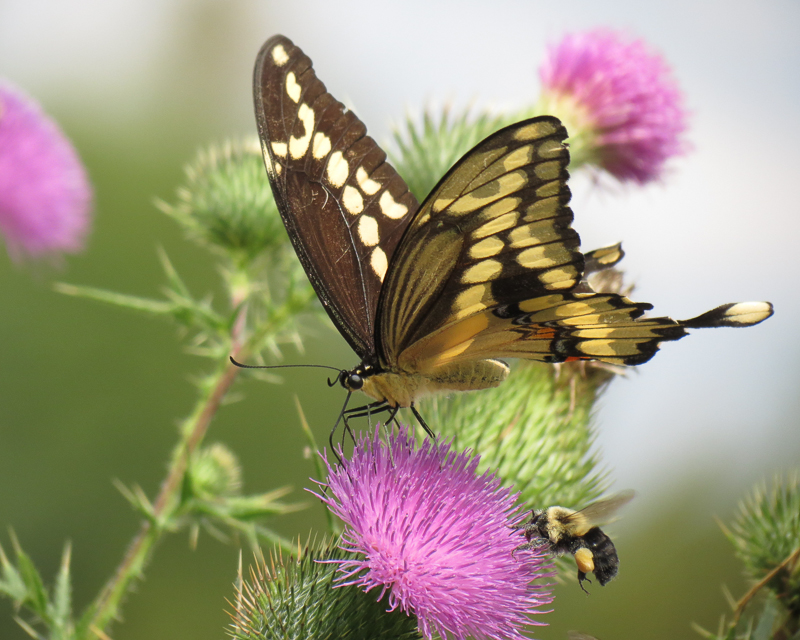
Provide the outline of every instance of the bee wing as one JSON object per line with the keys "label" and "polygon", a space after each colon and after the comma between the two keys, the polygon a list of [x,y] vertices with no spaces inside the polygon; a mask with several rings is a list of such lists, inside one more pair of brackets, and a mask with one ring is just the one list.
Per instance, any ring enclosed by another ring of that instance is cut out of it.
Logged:
{"label": "bee wing", "polygon": [[590,528],[604,524],[612,520],[618,510],[632,500],[635,495],[634,490],[625,490],[606,499],[597,501],[589,505],[583,509],[572,514],[571,519],[574,518],[576,523],[580,523],[582,531],[578,535],[584,535]]}

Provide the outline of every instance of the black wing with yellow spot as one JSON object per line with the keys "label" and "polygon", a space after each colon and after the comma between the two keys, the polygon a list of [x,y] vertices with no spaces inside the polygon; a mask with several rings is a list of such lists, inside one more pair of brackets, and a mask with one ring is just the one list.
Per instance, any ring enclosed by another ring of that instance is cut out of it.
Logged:
{"label": "black wing with yellow spot", "polygon": [[379,292],[396,247],[418,203],[396,171],[386,161],[386,155],[366,132],[365,125],[330,94],[314,72],[311,60],[286,37],[276,36],[266,42],[259,53],[254,72],[254,93],[257,123],[268,175],[279,210],[295,249],[318,295],[334,323],[362,359],[375,355],[375,327]]}

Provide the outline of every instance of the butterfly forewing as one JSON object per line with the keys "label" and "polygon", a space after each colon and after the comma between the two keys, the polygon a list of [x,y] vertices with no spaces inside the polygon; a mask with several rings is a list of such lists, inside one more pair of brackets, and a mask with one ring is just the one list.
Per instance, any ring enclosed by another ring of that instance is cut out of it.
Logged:
{"label": "butterfly forewing", "polygon": [[[539,117],[505,128],[480,143],[451,170],[428,197],[409,226],[388,275],[380,307],[381,346],[387,362],[396,363],[404,350],[422,345],[438,333],[496,306],[574,288],[582,276],[583,262],[577,233],[570,227],[572,213],[567,205],[571,194],[567,186],[569,154],[562,142],[567,133],[559,121],[551,117]],[[485,328],[482,320],[458,331],[467,340]]]}
{"label": "butterfly forewing", "polygon": [[310,59],[286,37],[276,35],[264,44],[256,62],[254,84],[257,123],[268,174],[279,210],[296,251],[317,293],[336,326],[360,357],[367,359],[375,355],[375,329],[379,292],[396,247],[418,204],[402,179],[386,161],[386,155],[368,135],[363,123],[330,95],[314,73]]}

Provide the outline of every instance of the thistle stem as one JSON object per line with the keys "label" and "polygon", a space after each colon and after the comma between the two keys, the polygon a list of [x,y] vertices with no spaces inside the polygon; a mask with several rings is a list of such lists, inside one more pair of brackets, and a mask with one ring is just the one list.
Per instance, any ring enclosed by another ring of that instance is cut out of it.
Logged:
{"label": "thistle stem", "polygon": [[182,439],[177,448],[167,476],[163,482],[153,507],[153,518],[144,521],[112,578],[105,586],[94,604],[90,627],[104,631],[117,615],[120,603],[133,581],[140,576],[149,558],[152,549],[164,530],[160,523],[164,522],[181,486],[190,457],[202,441],[217,410],[239,372],[238,368],[229,363],[220,372],[206,395],[200,399],[188,423]]}
{"label": "thistle stem", "polygon": [[[149,560],[155,543],[159,540],[179,503],[181,487],[192,455],[201,444],[213,418],[241,369],[230,362],[226,354],[224,362],[204,390],[193,411],[181,430],[181,439],[174,451],[167,475],[153,504],[151,517],[142,522],[140,529],[130,544],[124,557],[113,575],[84,615],[84,629],[89,629],[97,637],[99,631],[104,633],[112,621],[118,617],[120,604],[133,582],[142,575],[145,566]],[[266,321],[243,341],[242,336],[248,335],[247,320],[247,298],[251,290],[230,286],[232,308],[239,308],[231,330],[229,351],[235,359],[247,359],[253,351],[261,346],[265,337],[284,325],[306,302],[303,296],[293,296]],[[275,543],[284,548],[289,548],[287,542],[276,536]]]}

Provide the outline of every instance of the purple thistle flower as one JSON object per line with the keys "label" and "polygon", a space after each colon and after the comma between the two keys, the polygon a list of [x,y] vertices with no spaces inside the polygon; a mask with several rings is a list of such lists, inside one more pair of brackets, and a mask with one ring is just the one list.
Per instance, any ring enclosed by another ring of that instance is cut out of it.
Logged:
{"label": "purple thistle flower", "polygon": [[605,29],[568,35],[559,43],[549,48],[548,57],[540,69],[543,90],[541,109],[566,120],[574,150],[573,155],[576,160],[596,163],[621,181],[631,180],[642,184],[660,177],[666,159],[685,152],[686,146],[680,137],[687,127],[682,92],[672,77],[670,68],[660,55],[651,51],[643,40],[628,40],[621,34]]}
{"label": "purple thistle flower", "polygon": [[10,255],[18,260],[24,253],[33,257],[62,252],[76,252],[81,250],[88,230],[92,196],[92,190],[82,164],[73,146],[54,121],[45,114],[36,102],[8,84],[0,81],[0,231],[5,237]]}
{"label": "purple thistle flower", "polygon": [[430,639],[435,630],[442,638],[462,638],[523,640],[522,630],[528,624],[546,624],[530,620],[528,615],[545,613],[535,608],[553,601],[547,584],[531,584],[536,580],[554,575],[543,551],[516,551],[521,542],[520,533],[512,528],[521,519],[515,503],[517,495],[502,486],[493,473],[476,474],[479,457],[451,451],[449,444],[427,440],[416,449],[411,435],[405,428],[390,437],[389,446],[380,440],[378,428],[373,438],[361,437],[350,459],[340,465],[328,463],[328,494],[319,496],[346,525],[340,547],[364,557],[356,559],[331,561],[340,564],[339,586],[356,585],[367,591],[380,587],[379,600],[388,591],[389,611],[398,608],[417,617],[421,632]]}

